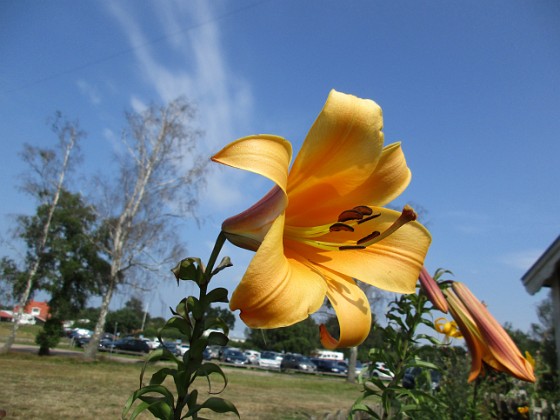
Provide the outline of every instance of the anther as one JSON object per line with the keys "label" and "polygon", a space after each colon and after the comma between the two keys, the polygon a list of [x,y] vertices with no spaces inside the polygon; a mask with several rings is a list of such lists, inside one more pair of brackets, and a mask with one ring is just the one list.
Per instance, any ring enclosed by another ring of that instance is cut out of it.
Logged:
{"label": "anther", "polygon": [[366,246],[356,245],[348,245],[346,246],[340,246],[339,249],[340,251],[349,250],[361,250],[366,248]]}
{"label": "anther", "polygon": [[362,238],[357,241],[357,244],[360,245],[371,240],[372,240],[380,235],[380,232],[378,231],[373,231],[373,232],[366,236]]}
{"label": "anther", "polygon": [[354,232],[354,228],[353,227],[343,223],[337,222],[330,226],[329,229],[330,232],[339,231],[345,231]]}
{"label": "anther", "polygon": [[338,217],[338,222],[344,222],[352,220],[359,220],[363,218],[363,214],[356,210],[352,209],[350,210],[346,210],[341,213]]}
{"label": "anther", "polygon": [[367,216],[371,215],[373,212],[374,211],[370,208],[366,206],[360,205],[362,206],[357,206],[352,209],[353,210],[355,210],[361,213],[362,215]]}
{"label": "anther", "polygon": [[367,222],[380,216],[382,214],[380,213],[376,213],[378,214],[373,214],[370,216],[364,218],[358,221],[357,223],[360,224]]}

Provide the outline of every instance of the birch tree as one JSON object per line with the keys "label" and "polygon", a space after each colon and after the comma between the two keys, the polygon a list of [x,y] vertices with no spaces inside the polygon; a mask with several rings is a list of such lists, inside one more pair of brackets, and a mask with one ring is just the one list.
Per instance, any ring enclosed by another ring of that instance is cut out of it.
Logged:
{"label": "birch tree", "polygon": [[96,208],[105,210],[99,217],[105,220],[102,230],[105,241],[101,244],[103,252],[110,264],[110,272],[103,294],[99,317],[91,340],[84,353],[86,359],[94,358],[105,323],[111,300],[118,286],[147,270],[155,270],[166,260],[179,258],[178,250],[181,246],[176,234],[178,217],[191,216],[198,202],[198,191],[204,184],[204,177],[208,160],[197,155],[197,143],[201,133],[193,128],[194,107],[183,98],[179,98],[163,106],[152,105],[144,111],[127,113],[126,117],[128,125],[122,139],[125,153],[118,157],[118,175],[112,180],[99,183],[105,204],[98,204]]}
{"label": "birch tree", "polygon": [[57,113],[51,128],[58,138],[58,147],[54,149],[39,148],[26,144],[21,156],[30,169],[23,178],[22,189],[31,195],[37,200],[39,205],[46,206],[47,214],[41,227],[35,243],[30,249],[26,256],[27,268],[23,283],[23,290],[17,300],[19,309],[14,313],[14,320],[12,330],[0,353],[5,353],[9,351],[14,343],[25,306],[29,298],[40,267],[42,255],[49,236],[53,214],[58,204],[67,174],[78,158],[78,142],[84,135],[77,122],[70,122],[64,119],[61,114]]}

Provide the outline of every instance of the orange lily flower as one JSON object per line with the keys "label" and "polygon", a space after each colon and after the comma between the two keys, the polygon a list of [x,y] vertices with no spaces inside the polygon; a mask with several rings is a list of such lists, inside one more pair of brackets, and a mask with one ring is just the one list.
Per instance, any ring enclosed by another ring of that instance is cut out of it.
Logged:
{"label": "orange lily flower", "polygon": [[212,157],[213,161],[259,174],[268,178],[276,184],[266,196],[246,211],[223,222],[222,229],[229,241],[236,245],[256,252],[242,280],[232,295],[230,305],[231,310],[240,309],[240,317],[250,328],[275,328],[291,325],[306,318],[322,306],[326,295],[336,312],[340,328],[340,337],[336,339],[321,325],[321,342],[327,348],[354,346],[364,341],[371,329],[371,310],[367,297],[356,283],[356,279],[393,292],[412,293],[431,240],[429,232],[415,220],[416,214],[408,206],[401,212],[380,207],[395,199],[407,186],[411,176],[399,143],[383,147],[382,116],[380,107],[372,101],[333,91],[307,136],[290,170],[292,151],[291,144],[283,138],[271,135],[255,135],[236,140]]}
{"label": "orange lily flower", "polygon": [[522,355],[513,341],[507,333],[487,309],[470,291],[463,283],[454,282],[452,288],[445,290],[444,293],[447,298],[451,314],[457,323],[467,343],[472,359],[471,371],[468,380],[470,382],[477,378],[482,371],[483,366],[482,362],[496,370],[504,372],[524,381],[535,382],[535,378],[532,365]]}

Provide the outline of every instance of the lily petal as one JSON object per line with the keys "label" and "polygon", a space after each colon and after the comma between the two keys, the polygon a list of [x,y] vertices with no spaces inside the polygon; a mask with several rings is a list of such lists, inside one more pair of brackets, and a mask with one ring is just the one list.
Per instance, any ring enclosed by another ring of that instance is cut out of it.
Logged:
{"label": "lily petal", "polygon": [[448,311],[448,306],[444,296],[438,284],[432,277],[425,268],[422,268],[419,278],[423,290],[426,295],[435,308],[445,313],[449,312]]}
{"label": "lily petal", "polygon": [[343,278],[333,273],[328,273],[324,272],[327,283],[327,296],[333,307],[336,313],[340,329],[340,335],[337,341],[328,331],[324,325],[320,325],[320,333],[322,345],[327,349],[331,349],[354,346],[361,344],[367,337],[371,328],[371,311],[369,302],[365,294],[358,286],[354,280],[350,278]]}
{"label": "lily petal", "polygon": [[307,263],[298,256],[284,250],[283,245],[284,214],[281,214],[274,222],[251,262],[242,280],[233,293],[231,298],[230,305],[231,310],[241,309],[240,317],[250,328],[275,328],[291,325],[307,318],[309,314],[318,310],[323,303],[326,292],[326,282],[317,270],[313,270]]}
{"label": "lily petal", "polygon": [[[302,245],[292,245],[298,247],[298,252],[317,265],[339,273],[343,276],[354,278],[382,289],[399,293],[414,293],[421,268],[423,267],[425,256],[431,242],[431,237],[428,231],[420,224],[416,222],[409,222],[381,241],[364,249],[339,251],[319,251],[310,246]],[[400,216],[399,212],[383,208],[374,208],[374,212],[382,214],[375,221],[375,229],[382,232],[390,227]],[[358,226],[354,234],[358,233],[357,238],[370,232],[363,224]],[[331,239],[340,232],[335,232],[320,238]]]}
{"label": "lily petal", "polygon": [[359,187],[341,196],[337,195],[330,197],[332,186],[318,185],[314,187],[319,195],[324,194],[323,198],[329,196],[329,200],[320,199],[312,200],[305,196],[297,196],[290,191],[290,201],[292,206],[298,200],[306,200],[299,205],[300,213],[289,211],[287,215],[287,223],[296,226],[303,226],[311,224],[320,224],[329,222],[343,210],[352,208],[357,205],[368,205],[383,206],[399,196],[406,188],[410,182],[411,173],[406,163],[400,143],[394,143],[384,148],[375,169],[370,175]]}
{"label": "lily petal", "polygon": [[222,225],[222,230],[225,234],[228,240],[235,245],[248,250],[256,251],[263,241],[273,222],[284,210],[288,202],[286,195],[280,187],[275,186],[258,202],[243,212],[224,221]]}
{"label": "lily petal", "polygon": [[463,283],[457,282],[453,282],[453,290],[469,310],[492,354],[497,361],[512,375],[522,380],[534,382],[536,379],[531,364],[524,358],[511,338],[503,328],[487,309],[472,293]]}
{"label": "lily petal", "polygon": [[282,137],[270,135],[255,135],[242,138],[232,142],[212,157],[212,161],[220,163],[236,168],[245,170],[259,174],[271,180],[283,190],[286,192],[289,165],[292,157],[292,148],[290,143]]}
{"label": "lily petal", "polygon": [[449,304],[449,311],[457,323],[462,334],[466,342],[471,358],[471,368],[468,379],[468,382],[472,382],[478,377],[482,370],[482,363],[484,352],[479,338],[474,335],[476,327],[468,311],[452,291],[448,290],[445,295]]}
{"label": "lily petal", "polygon": [[[300,214],[306,214],[304,220],[309,217],[315,219],[318,224],[326,223],[348,206],[345,196],[361,187],[375,170],[381,156],[383,146],[382,119],[381,109],[375,102],[340,93],[333,90],[329,95],[324,107],[309,132],[298,154],[290,172],[288,195],[290,199],[290,206],[287,210],[287,219],[294,225]],[[317,209],[316,204],[323,202],[326,198],[335,206],[334,212],[325,213],[325,209]],[[369,203],[359,202],[353,204],[350,208],[356,205]]]}

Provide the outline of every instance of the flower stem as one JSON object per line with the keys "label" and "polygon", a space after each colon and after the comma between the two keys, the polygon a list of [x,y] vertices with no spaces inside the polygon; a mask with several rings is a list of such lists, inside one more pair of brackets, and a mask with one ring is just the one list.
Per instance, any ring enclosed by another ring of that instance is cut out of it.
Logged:
{"label": "flower stem", "polygon": [[212,276],[212,272],[215,264],[223,246],[226,240],[225,234],[221,231],[220,231],[206,267],[204,273],[204,280],[203,284],[204,284],[206,288]]}

